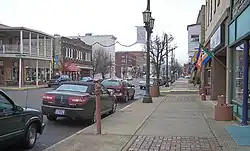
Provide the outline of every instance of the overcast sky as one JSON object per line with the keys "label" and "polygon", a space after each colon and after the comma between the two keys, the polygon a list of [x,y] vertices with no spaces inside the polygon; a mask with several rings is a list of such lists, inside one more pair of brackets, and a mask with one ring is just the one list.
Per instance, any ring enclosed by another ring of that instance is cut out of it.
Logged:
{"label": "overcast sky", "polygon": [[[134,43],[136,40],[136,30],[135,26],[143,25],[142,17],[142,13],[146,8],[147,0],[1,0],[0,9],[0,23],[12,26],[22,26],[42,31],[51,34],[55,34],[55,33],[66,36],[82,35],[86,33],[101,34],[111,34],[117,37],[117,40],[121,43],[127,45]],[[201,5],[205,3],[205,0],[151,0],[151,7],[152,15],[155,19],[154,35],[157,34],[162,34],[163,32],[170,33],[176,37],[174,43],[178,44],[178,49],[176,51],[176,58],[182,63],[187,62],[187,34],[186,25],[195,23]],[[119,51],[126,50],[140,50],[142,49],[140,45],[133,46],[128,48],[122,47],[117,44],[115,49]]]}

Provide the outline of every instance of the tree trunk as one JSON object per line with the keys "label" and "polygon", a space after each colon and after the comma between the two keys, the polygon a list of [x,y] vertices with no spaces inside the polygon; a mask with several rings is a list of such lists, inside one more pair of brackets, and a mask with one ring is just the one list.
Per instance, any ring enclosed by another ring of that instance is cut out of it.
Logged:
{"label": "tree trunk", "polygon": [[159,78],[160,74],[159,65],[157,65],[156,68],[156,72],[157,80],[156,78],[158,88],[159,86]]}

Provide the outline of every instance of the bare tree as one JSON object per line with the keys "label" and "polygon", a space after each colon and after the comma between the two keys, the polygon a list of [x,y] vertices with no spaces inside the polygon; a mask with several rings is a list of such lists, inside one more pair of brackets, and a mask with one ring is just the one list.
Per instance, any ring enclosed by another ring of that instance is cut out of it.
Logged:
{"label": "bare tree", "polygon": [[165,33],[163,36],[163,38],[161,38],[158,36],[156,36],[154,40],[153,39],[152,44],[150,52],[150,56],[151,62],[155,69],[156,77],[156,83],[158,87],[159,85],[159,81],[161,65],[164,63],[164,60],[166,56],[165,54],[167,45],[167,37]]}
{"label": "bare tree", "polygon": [[93,70],[93,76],[98,73],[101,73],[102,74],[102,78],[105,79],[105,74],[107,74],[109,72],[110,68],[111,67],[113,63],[110,57],[107,52],[103,49],[99,48],[101,49],[94,50],[92,62]]}

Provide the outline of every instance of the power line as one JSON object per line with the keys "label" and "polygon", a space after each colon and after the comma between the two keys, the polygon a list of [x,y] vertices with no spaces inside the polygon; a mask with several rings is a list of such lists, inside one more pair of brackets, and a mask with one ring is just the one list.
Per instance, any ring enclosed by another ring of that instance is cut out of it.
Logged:
{"label": "power line", "polygon": [[91,45],[93,46],[97,44],[103,47],[111,47],[115,45],[116,44],[118,44],[124,47],[130,47],[135,45],[136,44],[138,43],[136,42],[132,44],[128,45],[121,44],[119,41],[116,41],[115,43],[108,45],[101,44],[100,42],[96,42],[93,44]]}

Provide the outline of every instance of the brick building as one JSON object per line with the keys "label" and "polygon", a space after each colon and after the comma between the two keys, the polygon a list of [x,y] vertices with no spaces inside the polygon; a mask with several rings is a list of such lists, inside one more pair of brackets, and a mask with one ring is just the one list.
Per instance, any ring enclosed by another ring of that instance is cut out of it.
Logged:
{"label": "brick building", "polygon": [[116,76],[120,78],[127,77],[131,75],[132,75],[132,71],[133,69],[136,65],[136,56],[127,51],[119,51],[121,52],[116,52],[115,55],[115,68]]}
{"label": "brick building", "polygon": [[55,43],[55,58],[54,56],[55,63],[54,68],[55,72],[59,72],[63,74],[69,75],[73,80],[75,80],[82,76],[90,76],[92,71],[92,46],[88,45],[81,40],[79,39],[69,39],[71,38],[56,36],[58,37],[54,40],[58,43]]}

